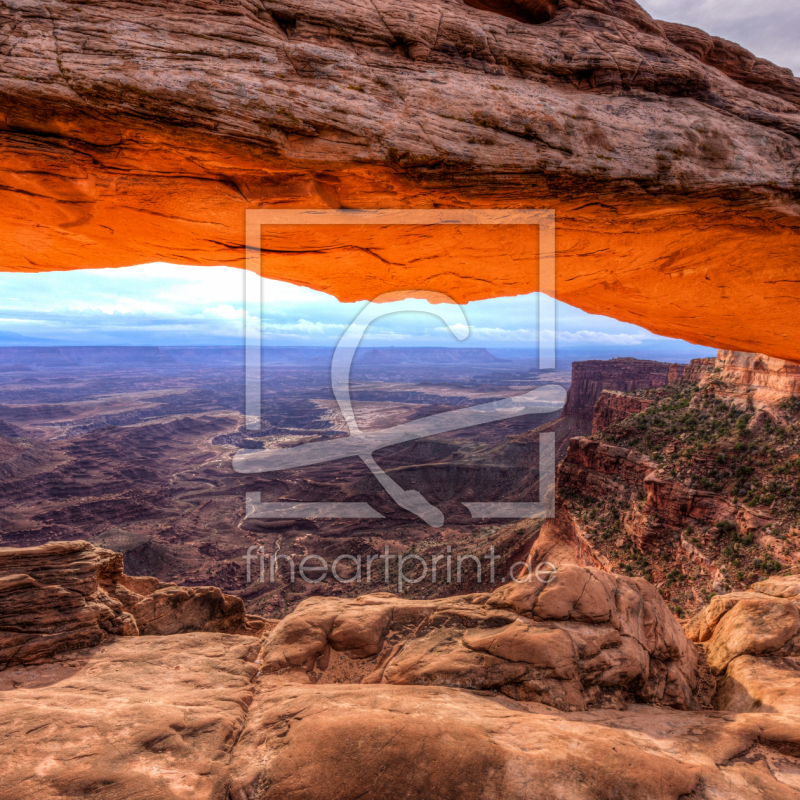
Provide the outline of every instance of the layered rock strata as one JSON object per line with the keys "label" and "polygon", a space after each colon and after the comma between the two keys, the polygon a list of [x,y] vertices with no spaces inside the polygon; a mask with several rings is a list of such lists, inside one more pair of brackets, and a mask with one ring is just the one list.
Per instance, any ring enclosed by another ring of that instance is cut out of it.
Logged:
{"label": "layered rock strata", "polygon": [[626,509],[622,516],[622,528],[641,546],[652,545],[659,538],[681,530],[690,525],[713,525],[719,522],[739,521],[743,531],[758,527],[748,510],[713,492],[691,488],[682,481],[668,478],[655,461],[633,448],[620,447],[585,437],[576,437],[571,440],[566,458],[557,469],[557,489],[565,496],[575,493],[601,501],[613,498]]}
{"label": "layered rock strata", "polygon": [[[556,293],[565,302],[696,342],[800,360],[796,299],[787,293],[800,252],[798,199],[800,152],[800,80],[741,48],[686,26],[657,22],[632,0],[377,2],[270,0],[265,4],[172,1],[96,4],[51,0],[39,5],[7,1],[0,5],[0,76],[4,269],[37,270],[126,265],[160,261],[243,266],[246,208],[535,208],[555,210],[558,223]],[[537,232],[504,227],[429,226],[407,217],[405,229],[271,226],[264,231],[264,274],[330,292],[345,300],[369,299],[388,291],[445,291],[458,301],[531,292],[539,287],[529,254],[538,250]]]}
{"label": "layered rock strata", "polygon": [[593,360],[574,362],[572,370],[572,378],[564,409],[564,414],[585,417],[591,424],[596,404],[604,391],[631,392],[641,389],[663,386],[679,376],[676,365],[661,362],[630,358],[616,358],[608,360]]}
{"label": "layered rock strata", "polygon": [[58,653],[95,646],[116,636],[131,636],[202,631],[230,632],[257,635],[265,622],[260,618],[246,615],[241,599],[224,594],[216,587],[185,588],[161,583],[156,579],[124,575],[122,555],[81,541],[72,541],[27,548],[0,548],[0,668],[46,661]]}
{"label": "layered rock strata", "polygon": [[796,397],[800,397],[800,364],[755,353],[749,353],[721,350],[716,358],[714,372],[706,377],[704,384],[712,380],[721,380],[720,395],[742,407],[748,406],[759,409],[774,410],[787,400]]}
{"label": "layered rock strata", "polygon": [[652,404],[652,400],[645,397],[633,396],[620,392],[604,390],[595,403],[592,421],[592,435],[595,436],[601,433],[604,429],[633,415],[640,413]]}

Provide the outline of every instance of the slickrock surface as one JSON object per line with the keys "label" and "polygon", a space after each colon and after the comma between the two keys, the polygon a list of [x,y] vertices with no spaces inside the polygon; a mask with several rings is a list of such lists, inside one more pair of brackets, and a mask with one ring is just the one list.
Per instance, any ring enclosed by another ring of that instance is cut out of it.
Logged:
{"label": "slickrock surface", "polygon": [[224,594],[216,587],[181,587],[161,583],[154,578],[128,576],[123,573],[123,555],[81,541],[51,543],[31,548],[0,548],[0,669],[45,661],[62,652],[97,645],[113,636],[130,636],[180,633],[190,631],[210,631],[258,635],[265,624],[262,618],[246,615],[241,599]]}
{"label": "slickrock surface", "polygon": [[[0,800],[27,798],[129,800],[383,800],[400,797],[445,800],[528,800],[533,789],[541,796],[574,800],[798,800],[800,796],[800,731],[796,684],[787,664],[800,628],[798,580],[774,578],[749,591],[717,598],[688,628],[722,677],[714,702],[725,714],[688,709],[698,677],[697,651],[650,584],[589,568],[561,566],[554,581],[509,584],[492,593],[417,602],[382,593],[349,600],[322,597],[307,600],[262,642],[250,636],[197,632],[160,636],[117,636],[92,647],[51,655],[42,663],[0,668]],[[98,576],[121,575],[121,563],[106,552],[77,541],[27,549],[7,559],[33,573],[20,581],[76,594],[93,591]],[[128,578],[126,591],[153,589],[153,578]]]}
{"label": "slickrock surface", "polygon": [[720,677],[713,703],[718,710],[777,712],[800,715],[800,576],[770,578],[753,585],[749,591],[731,593],[714,597],[708,606],[695,615],[685,629],[694,641],[705,643],[709,665]]}
{"label": "slickrock surface", "polygon": [[535,797],[583,800],[674,800],[690,797],[705,800],[795,800],[800,796],[800,722],[795,718],[761,714],[715,716],[633,705],[628,711],[603,711],[562,714],[538,705],[444,688],[415,686],[279,685],[262,679],[231,763],[231,797],[240,800],[283,800],[290,797],[311,800],[380,800],[397,797],[432,798],[439,800],[525,800]]}
{"label": "slickrock surface", "polygon": [[695,707],[692,691],[697,687],[697,653],[653,587],[640,579],[626,579],[591,568],[564,565],[547,585],[532,575],[530,582],[512,583],[491,593],[426,601],[404,600],[383,592],[351,600],[311,597],[280,623],[266,640],[261,656],[263,673],[296,675],[298,681],[386,683],[396,685],[447,685],[479,690],[496,690],[513,699],[542,702],[566,710],[582,710],[589,706],[618,706],[636,698],[682,708]]}
{"label": "slickrock surface", "polygon": [[244,724],[245,715],[253,695],[254,660],[257,644],[254,638],[198,632],[179,636],[120,638],[96,648],[62,655],[39,667],[5,669],[0,677],[0,799],[69,798],[94,796],[106,800],[179,800],[219,800],[226,796],[229,754]]}
{"label": "slickrock surface", "polygon": [[[800,360],[796,299],[788,292],[800,254],[800,83],[791,73],[695,28],[655,21],[632,0],[376,0],[270,0],[106,2],[4,0],[0,5],[0,61],[3,269],[40,270],[121,265],[157,261],[242,265],[245,208],[545,208],[558,213],[558,295],[568,303],[697,342]],[[374,297],[390,289],[447,291],[458,301],[536,290],[538,272],[530,263],[537,236],[505,228],[424,228],[417,222],[402,230],[272,229],[266,237],[265,274],[317,287],[346,300]]]}

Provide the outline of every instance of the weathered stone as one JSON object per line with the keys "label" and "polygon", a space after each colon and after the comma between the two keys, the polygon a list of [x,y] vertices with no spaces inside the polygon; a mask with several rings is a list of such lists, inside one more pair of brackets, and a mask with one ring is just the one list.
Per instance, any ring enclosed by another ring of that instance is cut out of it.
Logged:
{"label": "weathered stone", "polygon": [[524,700],[519,703],[499,695],[477,696],[469,692],[425,686],[282,685],[262,676],[244,731],[235,748],[231,766],[231,797],[266,800],[300,797],[310,800],[380,799],[399,796],[447,800],[521,800],[537,796],[581,800],[677,800],[683,796],[705,800],[797,800],[796,770],[800,725],[790,717],[760,714],[715,716],[637,706],[625,712],[606,710],[565,715]]}
{"label": "weathered stone", "polygon": [[[695,705],[692,692],[697,683],[697,653],[652,586],[643,581],[613,576],[596,569],[567,565],[559,568],[553,581],[544,586],[536,578],[486,594],[446,598],[426,602],[408,601],[389,594],[368,595],[355,600],[316,598],[305,601],[273,630],[264,645],[261,658],[263,673],[293,675],[293,680],[327,683],[352,682],[450,686],[476,690],[498,690],[511,698],[540,701],[567,710],[632,700],[645,690],[647,698],[684,708]],[[347,667],[325,655],[332,649],[365,664],[360,668]],[[664,680],[649,681],[650,673],[658,673]],[[539,582],[540,591],[531,590]]]}
{"label": "weathered stone", "polygon": [[71,541],[26,548],[0,548],[0,669],[45,661],[62,652],[96,645],[114,636],[162,635],[192,631],[224,632],[257,635],[264,629],[265,619],[246,615],[242,599],[224,594],[216,587],[180,587],[162,584],[154,578],[132,577],[124,574],[122,555],[82,541]]}
{"label": "weathered stone", "polygon": [[800,579],[796,575],[773,578],[754,584],[750,590],[714,597],[707,607],[698,612],[686,628],[687,635],[695,641],[705,643],[709,664],[719,676],[713,702],[716,709],[735,711],[774,711],[791,714],[796,713],[800,699],[800,594],[794,591],[800,587]]}
{"label": "weathered stone", "polygon": [[[477,9],[457,0],[361,3],[344,0],[272,0],[263,7],[248,0],[140,3],[8,2],[0,6],[0,89],[2,116],[3,269],[44,270],[166,262],[243,265],[246,208],[543,208],[557,211],[558,296],[567,303],[646,326],[655,332],[707,344],[800,360],[796,299],[785,291],[800,254],[797,199],[800,157],[799,80],[731,43],[652,19],[634,0],[565,0],[561,2],[479,0]],[[427,228],[414,222],[402,235],[388,229],[270,228],[265,232],[264,274],[328,291],[347,301],[373,297],[388,291],[444,291],[459,301],[534,291],[539,284],[529,256],[538,245],[537,234],[499,228]]]}
{"label": "weathered stone", "polygon": [[246,712],[253,695],[252,680],[258,668],[253,662],[257,645],[254,638],[204,633],[162,637],[127,637],[90,649],[59,655],[42,666],[0,671],[0,799],[5,800],[39,797],[61,800],[92,795],[107,800],[176,800],[189,797],[199,800],[220,800],[226,793],[230,752],[243,726]]}

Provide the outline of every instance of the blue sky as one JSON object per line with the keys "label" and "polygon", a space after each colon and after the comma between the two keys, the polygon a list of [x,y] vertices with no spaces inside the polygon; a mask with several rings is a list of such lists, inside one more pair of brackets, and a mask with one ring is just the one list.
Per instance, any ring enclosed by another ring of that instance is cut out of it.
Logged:
{"label": "blue sky", "polygon": [[[0,272],[0,344],[57,342],[61,344],[182,345],[234,345],[242,343],[244,323],[243,303],[244,272],[229,267],[198,267],[152,264],[137,267],[30,274]],[[264,280],[263,342],[268,345],[334,345],[365,303],[342,303],[322,292],[277,281]],[[471,302],[463,307],[471,331],[463,346],[502,348],[532,348],[537,344],[537,295]],[[557,304],[558,342],[565,347],[613,347],[623,355],[667,341],[635,326]],[[444,325],[428,314],[396,314],[372,324],[364,344],[411,346],[458,345]],[[697,356],[712,352],[698,348]]]}

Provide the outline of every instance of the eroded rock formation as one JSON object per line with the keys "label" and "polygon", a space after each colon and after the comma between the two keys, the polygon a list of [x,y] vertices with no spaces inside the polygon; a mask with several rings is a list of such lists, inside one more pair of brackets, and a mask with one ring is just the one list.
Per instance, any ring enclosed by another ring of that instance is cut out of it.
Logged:
{"label": "eroded rock formation", "polygon": [[797,512],[800,505],[796,474],[800,471],[796,365],[762,356],[721,351],[717,359],[695,359],[678,381],[663,387],[629,393],[604,391],[596,405],[592,437],[573,437],[557,473],[557,518],[546,522],[533,546],[530,563],[546,558],[562,563],[594,564],[613,571],[643,572],[671,601],[676,614],[698,609],[714,593],[747,587],[760,577],[797,565],[800,560]]}
{"label": "eroded rock formation", "polygon": [[[353,600],[317,598],[306,601],[262,642],[250,636],[197,631],[165,636],[110,636],[101,643],[0,670],[0,800],[39,796],[62,800],[92,794],[105,798],[229,800],[379,800],[401,793],[440,800],[525,800],[534,784],[542,795],[598,800],[677,799],[690,796],[703,800],[796,800],[800,727],[795,716],[797,685],[789,671],[800,629],[797,580],[767,580],[750,591],[718,598],[688,628],[700,644],[693,646],[650,584],[588,568],[561,567],[552,582],[511,583],[493,593],[423,602],[380,593]],[[156,582],[146,577],[120,581],[121,563],[113,554],[77,541],[1,555],[35,575],[20,581],[87,599],[98,585],[146,594]],[[714,702],[726,715],[658,707],[695,705],[692,687],[708,689],[694,648],[704,648],[722,680]]]}
{"label": "eroded rock formation", "polygon": [[72,541],[27,548],[0,548],[0,669],[46,661],[58,653],[95,646],[115,636],[161,635],[197,631],[229,632],[256,635],[263,629],[264,619],[246,614],[241,598],[223,594],[217,587],[182,587],[161,583],[155,578],[124,575],[122,555],[81,541]]}
{"label": "eroded rock formation", "polygon": [[718,710],[777,712],[796,714],[800,704],[800,576],[776,577],[754,584],[749,591],[731,593],[717,596],[691,620],[686,629],[689,636],[699,643],[705,643],[709,665],[720,677],[713,703]]}
{"label": "eroded rock formation", "polygon": [[[245,208],[545,208],[557,211],[558,296],[568,303],[697,342],[799,359],[796,300],[787,292],[798,260],[798,165],[800,161],[800,80],[736,46],[685,26],[656,22],[632,0],[502,0],[369,3],[275,0],[265,3],[168,0],[97,4],[58,0],[0,3],[0,71],[3,225],[2,269],[38,270],[121,265],[155,261],[243,265]],[[459,301],[528,292],[538,288],[529,253],[536,250],[536,234],[505,227],[430,229],[415,223],[403,229],[273,228],[265,233],[264,273],[356,300],[392,290],[445,291]]]}
{"label": "eroded rock formation", "polygon": [[693,691],[697,686],[697,654],[653,587],[642,580],[620,578],[592,568],[565,565],[548,584],[530,574],[528,582],[512,583],[491,593],[426,601],[404,600],[389,594],[366,595],[354,601],[319,597],[306,600],[274,630],[265,643],[261,656],[263,672],[295,675],[300,682],[455,686],[477,690],[494,690],[517,700],[536,701],[565,710],[582,710],[589,706],[618,705],[634,698],[684,708],[695,707]]}
{"label": "eroded rock formation", "polygon": [[677,365],[662,362],[630,358],[616,358],[608,360],[591,360],[574,362],[572,366],[572,379],[564,409],[564,415],[573,414],[584,418],[591,424],[595,411],[595,406],[603,391],[612,390],[623,392],[631,392],[641,389],[662,386],[680,377]]}
{"label": "eroded rock formation", "polygon": [[592,434],[597,435],[610,426],[644,410],[652,404],[652,400],[644,397],[634,396],[620,392],[604,390],[595,403],[592,422]]}
{"label": "eroded rock formation", "polygon": [[706,384],[711,380],[720,380],[725,386],[721,394],[740,405],[774,410],[787,400],[800,396],[800,364],[758,354],[729,351],[720,351],[715,363],[715,370],[700,383]]}

